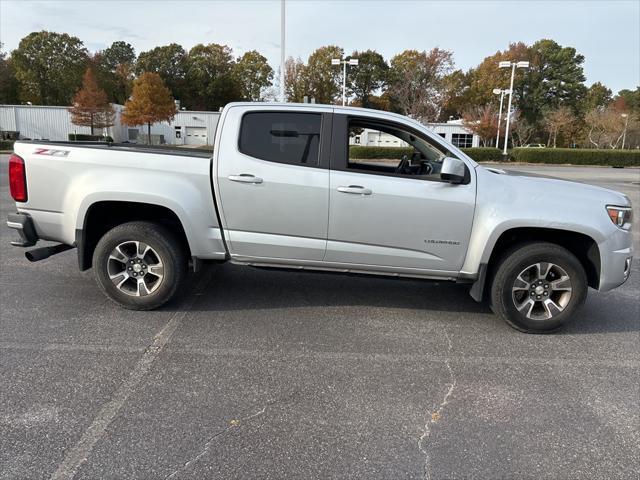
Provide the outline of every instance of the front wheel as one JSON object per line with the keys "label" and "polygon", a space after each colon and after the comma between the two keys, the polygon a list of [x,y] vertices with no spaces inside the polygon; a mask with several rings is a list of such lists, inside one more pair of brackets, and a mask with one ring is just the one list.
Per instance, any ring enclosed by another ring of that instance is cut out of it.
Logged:
{"label": "front wheel", "polygon": [[508,252],[502,259],[495,274],[491,289],[491,305],[493,310],[509,324],[518,330],[529,333],[548,333],[558,329],[570,321],[576,311],[586,299],[588,286],[585,271],[577,258],[565,248],[555,244],[541,242],[521,245]]}
{"label": "front wheel", "polygon": [[152,222],[130,222],[118,226],[107,232],[98,242],[93,255],[93,266],[97,282],[107,296],[125,308],[136,310],[151,310],[159,307],[175,296],[184,282],[187,271],[187,259],[183,246],[173,233],[163,226]]}

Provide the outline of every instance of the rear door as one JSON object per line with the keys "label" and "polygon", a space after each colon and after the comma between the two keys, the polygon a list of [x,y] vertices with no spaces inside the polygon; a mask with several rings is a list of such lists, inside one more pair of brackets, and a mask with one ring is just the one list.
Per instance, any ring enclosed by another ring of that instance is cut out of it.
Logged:
{"label": "rear door", "polygon": [[235,106],[229,109],[224,119],[217,154],[217,179],[220,213],[232,256],[242,260],[254,258],[265,259],[287,259],[317,261],[322,260],[326,251],[327,223],[329,203],[329,165],[331,122],[331,111],[296,108],[279,107],[257,110],[253,107]]}

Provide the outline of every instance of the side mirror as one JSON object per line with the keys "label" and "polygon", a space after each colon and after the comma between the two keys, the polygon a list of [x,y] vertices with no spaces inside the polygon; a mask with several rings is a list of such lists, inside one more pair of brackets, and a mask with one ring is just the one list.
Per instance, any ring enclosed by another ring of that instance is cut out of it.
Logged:
{"label": "side mirror", "polygon": [[467,168],[465,163],[459,159],[451,157],[444,157],[440,174],[442,180],[446,181],[453,184],[460,184],[465,182]]}

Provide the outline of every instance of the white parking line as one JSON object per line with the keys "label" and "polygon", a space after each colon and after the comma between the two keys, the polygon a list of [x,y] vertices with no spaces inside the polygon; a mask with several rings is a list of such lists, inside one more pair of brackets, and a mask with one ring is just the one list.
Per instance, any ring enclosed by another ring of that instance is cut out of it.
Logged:
{"label": "white parking line", "polygon": [[205,289],[211,277],[211,271],[209,271],[200,280],[193,293],[181,311],[175,313],[168,322],[155,336],[151,344],[136,364],[125,382],[120,386],[111,399],[100,411],[89,427],[85,431],[77,444],[67,452],[64,459],[50,478],[54,480],[68,480],[73,479],[81,465],[88,459],[94,446],[105,434],[107,428],[148,371],[163,349],[192,308],[196,300]]}

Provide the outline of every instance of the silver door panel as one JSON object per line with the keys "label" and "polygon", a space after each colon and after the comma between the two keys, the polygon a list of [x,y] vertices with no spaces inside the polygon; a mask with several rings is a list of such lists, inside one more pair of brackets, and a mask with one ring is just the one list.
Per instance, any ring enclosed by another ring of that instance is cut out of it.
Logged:
{"label": "silver door panel", "polygon": [[[473,219],[475,199],[475,184],[457,185],[441,182],[336,170],[332,170],[330,176],[330,194],[328,243],[325,262],[344,262],[406,268],[453,271],[458,270],[464,261]],[[338,188],[355,184],[372,192],[368,195],[344,194]]]}

